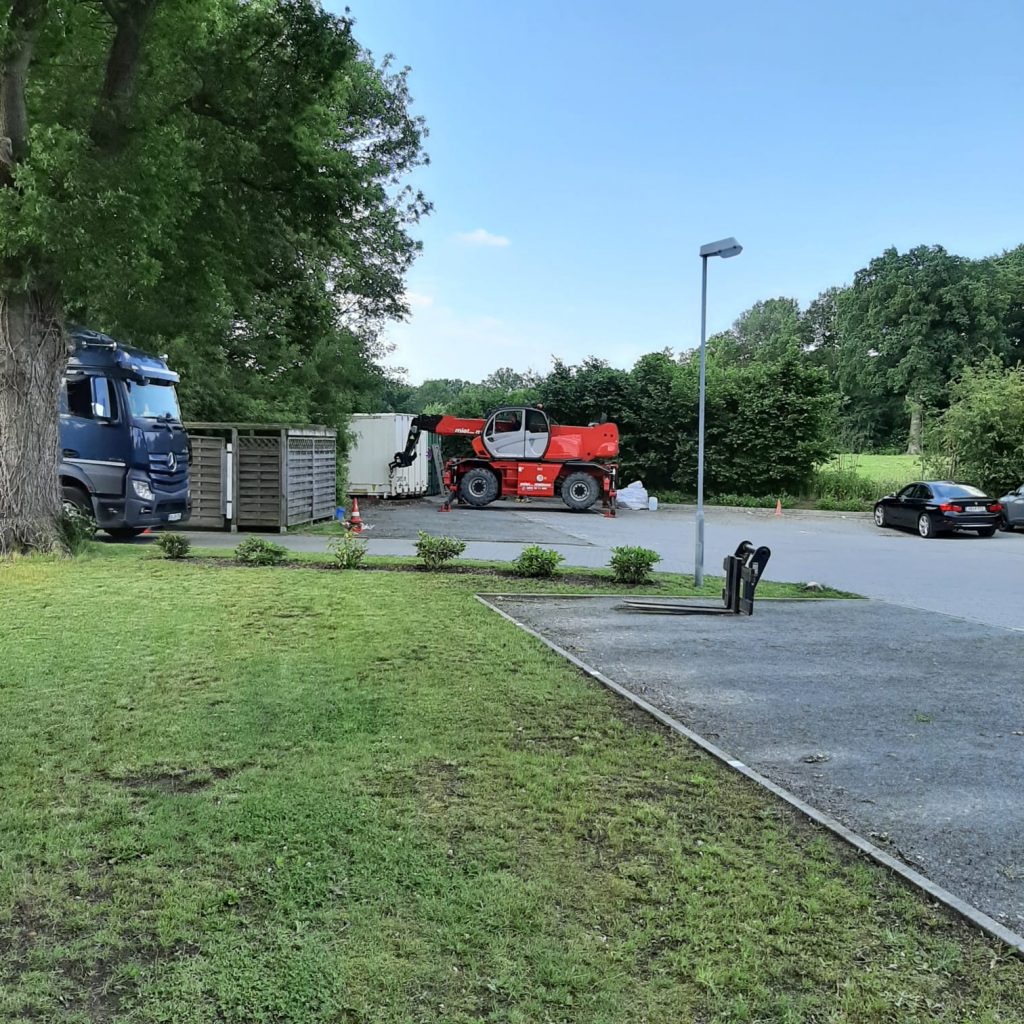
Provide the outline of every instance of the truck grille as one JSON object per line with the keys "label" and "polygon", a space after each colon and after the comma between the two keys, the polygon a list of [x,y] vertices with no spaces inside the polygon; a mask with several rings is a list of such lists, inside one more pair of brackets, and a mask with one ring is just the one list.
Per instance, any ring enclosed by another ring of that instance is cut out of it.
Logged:
{"label": "truck grille", "polygon": [[187,454],[173,455],[174,468],[172,469],[172,456],[168,454],[150,454],[149,461],[149,470],[154,488],[165,491],[178,491],[186,485],[188,474],[188,465]]}

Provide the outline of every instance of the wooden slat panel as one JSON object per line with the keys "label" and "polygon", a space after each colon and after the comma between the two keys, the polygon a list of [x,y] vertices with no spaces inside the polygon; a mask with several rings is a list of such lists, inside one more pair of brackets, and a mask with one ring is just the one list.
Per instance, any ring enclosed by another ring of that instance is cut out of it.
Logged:
{"label": "wooden slat panel", "polygon": [[223,528],[225,492],[224,483],[224,456],[225,442],[222,438],[194,436],[191,439],[193,459],[190,469],[190,480],[192,499],[191,526]]}
{"label": "wooden slat panel", "polygon": [[280,521],[281,474],[280,469],[280,438],[276,436],[249,436],[241,435],[238,439],[238,521],[240,526],[260,526],[277,528],[283,525]]}

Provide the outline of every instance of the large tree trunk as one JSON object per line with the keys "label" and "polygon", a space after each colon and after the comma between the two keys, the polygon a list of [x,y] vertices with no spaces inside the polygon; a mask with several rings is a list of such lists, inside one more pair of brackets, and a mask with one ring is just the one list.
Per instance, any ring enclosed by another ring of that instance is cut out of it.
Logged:
{"label": "large tree trunk", "polygon": [[61,325],[57,297],[39,292],[0,293],[0,555],[33,551],[62,550],[63,542],[60,527],[61,497],[58,476],[58,390],[67,358],[66,338]]}
{"label": "large tree trunk", "polygon": [[921,403],[910,403],[910,411],[911,415],[907,449],[906,455],[922,455],[923,415]]}
{"label": "large tree trunk", "polygon": [[[12,257],[0,264],[0,555],[32,551],[49,551],[64,547],[60,525],[61,498],[58,477],[58,389],[67,356],[57,289],[22,283],[38,275],[29,262]],[[26,85],[36,36],[46,12],[46,0],[14,0],[8,7],[0,51],[0,189],[16,193],[16,169],[29,155],[29,129],[26,104]]]}

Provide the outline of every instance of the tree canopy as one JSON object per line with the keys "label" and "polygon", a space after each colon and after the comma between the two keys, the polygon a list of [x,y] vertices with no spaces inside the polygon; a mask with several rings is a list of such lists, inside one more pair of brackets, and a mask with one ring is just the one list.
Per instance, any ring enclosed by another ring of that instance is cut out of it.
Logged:
{"label": "tree canopy", "polygon": [[[406,229],[429,208],[423,196],[403,185],[407,173],[422,160],[423,123],[410,113],[406,73],[377,62],[357,43],[350,18],[327,14],[316,0],[0,0],[0,307],[0,340],[11,358],[0,362],[0,431],[13,438],[16,421],[30,415],[22,400],[24,371],[36,357],[42,385],[31,414],[47,422],[18,446],[18,467],[0,457],[0,519],[33,521],[40,537],[57,514],[56,490],[40,477],[27,506],[11,481],[25,476],[27,452],[55,479],[56,391],[64,350],[56,341],[41,358],[39,339],[74,320],[172,356],[183,371],[183,402],[189,415],[342,423],[356,401],[380,389],[378,331],[384,321],[404,315],[403,278],[418,248]],[[15,532],[0,538],[0,547],[34,546]]]}

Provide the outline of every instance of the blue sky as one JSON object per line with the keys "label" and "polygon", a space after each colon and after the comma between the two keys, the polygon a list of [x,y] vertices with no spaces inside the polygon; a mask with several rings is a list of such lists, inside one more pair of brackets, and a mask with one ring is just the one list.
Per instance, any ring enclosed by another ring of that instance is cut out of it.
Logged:
{"label": "blue sky", "polygon": [[349,0],[359,40],[379,58],[388,52],[410,67],[414,109],[428,120],[430,165],[415,176],[436,209],[415,231],[425,248],[407,283],[412,319],[389,330],[393,365],[406,367],[413,384],[429,376],[479,379],[498,366],[545,371],[554,355],[573,363],[592,354],[624,367],[648,350],[693,348],[699,337],[700,244],[733,234],[745,245],[742,256],[710,265],[709,330],[723,329],[756,300],[790,294],[804,305],[825,287],[844,283],[884,247],[936,243],[973,258],[1024,243],[1024,65],[1019,56],[1024,20],[1022,0],[862,0],[852,3],[735,0],[731,2],[535,0]]}

